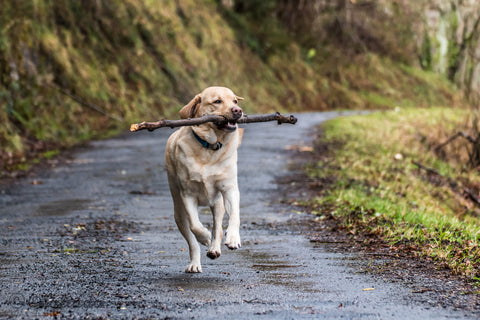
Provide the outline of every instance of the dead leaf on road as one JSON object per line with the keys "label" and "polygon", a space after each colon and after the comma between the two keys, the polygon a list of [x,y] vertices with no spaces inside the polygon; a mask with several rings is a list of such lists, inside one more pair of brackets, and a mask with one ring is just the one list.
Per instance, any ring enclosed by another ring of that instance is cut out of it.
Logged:
{"label": "dead leaf on road", "polygon": [[309,146],[290,145],[289,145],[288,144],[285,148],[285,150],[291,150],[303,152],[313,152],[313,147]]}

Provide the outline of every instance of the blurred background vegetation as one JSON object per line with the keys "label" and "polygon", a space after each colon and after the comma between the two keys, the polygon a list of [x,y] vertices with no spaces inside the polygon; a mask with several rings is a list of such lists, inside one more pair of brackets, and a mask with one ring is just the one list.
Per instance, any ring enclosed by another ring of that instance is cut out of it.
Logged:
{"label": "blurred background vegetation", "polygon": [[107,136],[128,128],[130,123],[167,117],[174,119],[179,108],[205,87],[213,85],[227,86],[246,98],[243,107],[249,112],[322,110],[333,109],[379,109],[439,106],[464,109],[473,117],[475,109],[467,109],[466,104],[477,106],[480,89],[479,45],[480,4],[474,0],[310,0],[175,0],[167,1],[137,0],[6,0],[0,7],[0,159],[2,170],[13,170],[34,158],[51,156],[55,151],[89,139]]}

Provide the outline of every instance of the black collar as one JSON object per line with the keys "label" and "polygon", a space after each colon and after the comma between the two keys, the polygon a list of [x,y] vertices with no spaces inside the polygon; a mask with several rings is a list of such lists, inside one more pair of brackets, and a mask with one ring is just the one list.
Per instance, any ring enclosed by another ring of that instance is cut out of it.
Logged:
{"label": "black collar", "polygon": [[219,142],[214,143],[216,144],[211,144],[204,140],[196,134],[194,130],[192,128],[192,132],[194,136],[201,145],[205,148],[210,149],[216,151],[222,148],[222,144]]}

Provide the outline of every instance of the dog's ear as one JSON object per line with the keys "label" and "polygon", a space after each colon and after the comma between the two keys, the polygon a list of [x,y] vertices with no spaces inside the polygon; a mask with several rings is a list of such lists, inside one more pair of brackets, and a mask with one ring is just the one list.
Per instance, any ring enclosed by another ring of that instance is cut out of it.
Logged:
{"label": "dog's ear", "polygon": [[244,100],[244,98],[239,96],[235,96],[237,100],[241,100],[239,101]]}
{"label": "dog's ear", "polygon": [[182,108],[179,112],[181,119],[194,118],[196,112],[197,106],[201,101],[201,95],[197,94],[191,101]]}

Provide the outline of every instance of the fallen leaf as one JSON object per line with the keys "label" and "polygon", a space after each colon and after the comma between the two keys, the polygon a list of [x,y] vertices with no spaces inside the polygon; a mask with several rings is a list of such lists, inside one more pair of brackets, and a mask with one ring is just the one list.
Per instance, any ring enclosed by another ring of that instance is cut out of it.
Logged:
{"label": "fallen leaf", "polygon": [[374,288],[366,288],[362,289],[362,291],[372,291],[376,289]]}
{"label": "fallen leaf", "polygon": [[303,152],[313,152],[313,147],[307,146],[302,146],[301,148],[300,146],[300,151]]}
{"label": "fallen leaf", "polygon": [[293,150],[303,152],[313,152],[313,147],[309,146],[290,145],[289,145],[288,144],[285,148],[285,150]]}
{"label": "fallen leaf", "polygon": [[420,288],[422,289],[414,290],[413,289],[412,293],[422,293],[430,291],[434,291],[432,289],[424,288]]}
{"label": "fallen leaf", "polygon": [[180,287],[178,287],[177,290],[179,291],[184,292],[184,289]]}

